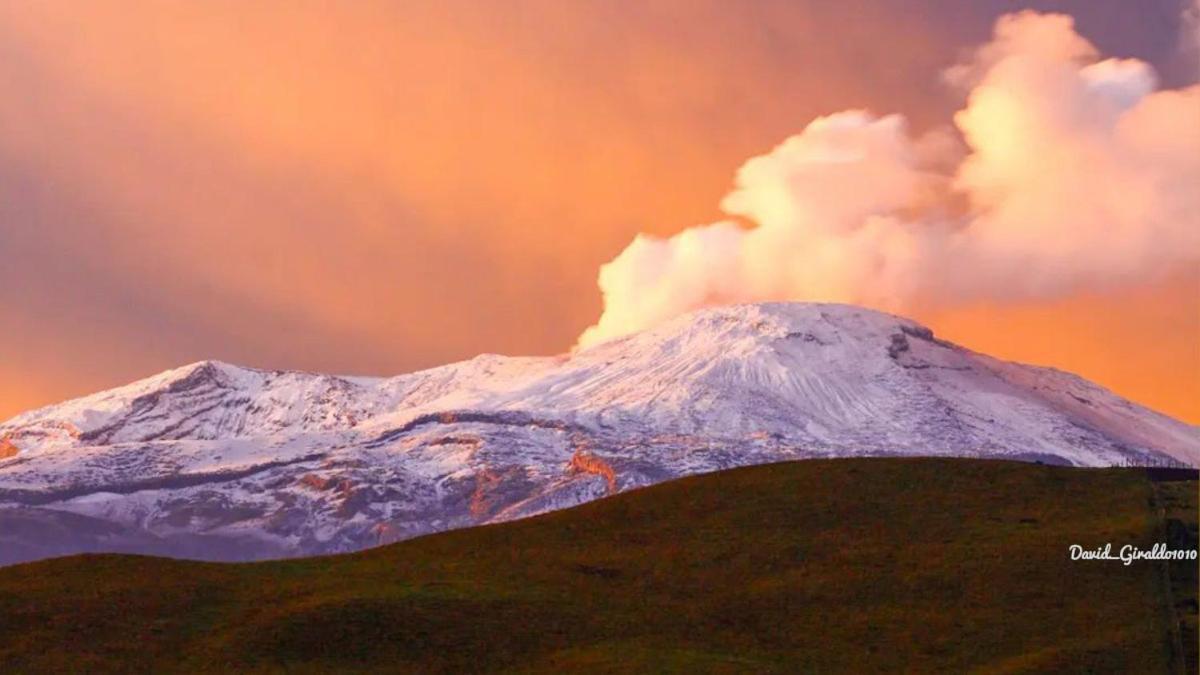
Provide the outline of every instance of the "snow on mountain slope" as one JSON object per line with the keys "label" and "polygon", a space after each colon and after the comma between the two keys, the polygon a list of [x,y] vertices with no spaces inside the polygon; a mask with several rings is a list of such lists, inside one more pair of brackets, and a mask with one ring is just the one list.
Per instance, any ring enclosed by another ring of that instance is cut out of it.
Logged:
{"label": "snow on mountain slope", "polygon": [[[1050,369],[1007,363],[946,343],[915,322],[857,307],[816,304],[759,304],[704,310],[647,331],[569,355],[513,358],[491,355],[394,378],[346,378],[295,372],[266,372],[215,362],[195,363],[119,388],[20,415],[0,425],[7,458],[0,455],[0,541],[17,554],[0,553],[0,563],[75,550],[126,550],[232,559],[352,550],[433,531],[530,515],[681,475],[785,459],[863,455],[937,455],[997,457],[1091,466],[1167,460],[1200,465],[1200,437],[1194,428],[1130,402],[1076,376]],[[38,540],[56,531],[53,544]]]}

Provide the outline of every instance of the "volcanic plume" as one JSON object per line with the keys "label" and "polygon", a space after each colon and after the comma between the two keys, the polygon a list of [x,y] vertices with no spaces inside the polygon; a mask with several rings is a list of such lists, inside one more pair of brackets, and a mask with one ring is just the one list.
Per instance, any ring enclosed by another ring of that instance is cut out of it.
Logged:
{"label": "volcanic plume", "polygon": [[771,300],[847,301],[902,312],[912,305],[945,306],[980,300],[1044,299],[1153,281],[1200,261],[1200,85],[1162,90],[1151,66],[1136,59],[1105,58],[1076,30],[1070,16],[1024,12],[1000,17],[991,40],[941,75],[966,96],[951,126],[914,135],[903,116],[851,110],[820,117],[764,155],[751,158],[737,171],[734,188],[720,203],[731,219],[689,228],[667,239],[640,234],[598,273],[605,307],[599,321],[578,339],[582,346],[643,329],[704,305]]}

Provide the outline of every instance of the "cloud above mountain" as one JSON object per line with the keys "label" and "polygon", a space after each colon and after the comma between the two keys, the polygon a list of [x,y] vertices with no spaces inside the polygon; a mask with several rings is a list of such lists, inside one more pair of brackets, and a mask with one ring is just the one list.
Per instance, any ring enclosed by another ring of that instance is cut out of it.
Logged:
{"label": "cloud above mountain", "polygon": [[1050,298],[1145,283],[1200,263],[1200,86],[1160,89],[1153,69],[1141,60],[1104,58],[1077,30],[1071,16],[1026,12],[1003,16],[996,22],[992,39],[942,74],[947,84],[964,92],[964,103],[950,126],[915,136],[902,116],[851,110],[819,118],[769,152],[749,160],[737,171],[734,188],[720,203],[729,220],[690,228],[666,238],[640,234],[598,273],[605,307],[599,321],[580,336],[581,346],[635,331],[695,308],[718,303],[783,299],[842,301],[902,311],[914,302],[927,306]]}
{"label": "cloud above mountain", "polygon": [[[916,155],[916,192],[895,213],[938,223],[966,213],[966,202],[950,182],[969,148],[950,123],[970,82],[949,88],[937,74],[983,41],[1012,0],[881,2],[877,0],[664,0],[652,3],[438,0],[326,2],[212,0],[43,0],[0,4],[0,311],[0,418],[190,362],[214,358],[263,367],[360,374],[405,372],[483,353],[550,354],[568,349],[603,310],[595,274],[640,232],[660,238],[726,217],[716,208],[738,166],[832,110],[903,112],[898,149],[884,143],[886,122],[871,130],[874,170],[895,172],[900,150]],[[1200,422],[1199,296],[1200,265],[1184,275],[1135,287],[997,305],[987,301],[923,306],[896,272],[888,294],[914,304],[909,313],[946,337],[998,356],[1071,370],[1167,412]],[[1197,53],[1178,46],[1195,25],[1179,20],[1184,0],[1024,0],[1023,6],[1069,14],[1100,53],[1137,57],[1158,71],[1164,89],[1195,82]],[[730,215],[732,235],[762,223]]]}

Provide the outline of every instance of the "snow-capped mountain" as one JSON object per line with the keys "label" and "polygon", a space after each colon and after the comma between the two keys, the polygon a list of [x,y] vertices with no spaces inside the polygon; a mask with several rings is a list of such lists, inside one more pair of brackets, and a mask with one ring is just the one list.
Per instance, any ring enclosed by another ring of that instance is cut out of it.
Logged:
{"label": "snow-capped mountain", "polygon": [[218,559],[238,559],[348,551],[435,531],[527,516],[683,475],[787,459],[868,455],[922,455],[990,457],[1090,466],[1169,460],[1200,466],[1200,435],[1188,425],[1139,406],[1070,373],[1000,361],[940,340],[917,322],[846,305],[780,303],[734,306],[699,311],[659,327],[568,355],[541,358],[486,355],[426,371],[380,379],[255,370],[217,362],[194,363],[119,388],[20,415],[0,425],[0,563],[84,550],[122,550]]}

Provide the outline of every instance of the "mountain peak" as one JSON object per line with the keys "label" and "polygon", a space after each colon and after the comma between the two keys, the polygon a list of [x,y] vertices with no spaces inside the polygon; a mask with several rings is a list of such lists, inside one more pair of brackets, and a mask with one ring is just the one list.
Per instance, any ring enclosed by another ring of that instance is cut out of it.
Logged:
{"label": "mountain peak", "polygon": [[736,466],[802,458],[907,455],[987,457],[1091,466],[1172,461],[1200,465],[1200,438],[1194,428],[1139,406],[1079,377],[1049,369],[1003,362],[938,339],[929,328],[904,318],[844,304],[763,303],[703,309],[645,331],[556,357],[508,357],[491,355],[390,378],[344,378],[298,372],[254,370],[216,361],[200,361],[118,388],[19,416],[0,425],[0,501],[57,509],[164,537],[182,533],[253,539],[287,555],[350,550],[426,532],[534,514],[669,478]]}
{"label": "mountain peak", "polygon": [[817,340],[820,336],[841,341],[887,341],[891,335],[902,332],[934,338],[931,330],[912,320],[886,313],[852,305],[832,303],[764,302],[702,308],[675,318],[647,331],[617,338],[594,346],[588,349],[603,349],[605,345],[663,342],[703,349],[705,343],[723,351],[748,341],[752,343],[799,337]]}

